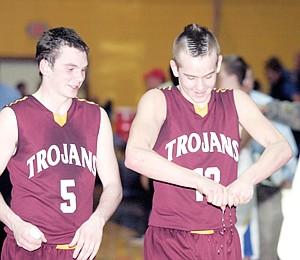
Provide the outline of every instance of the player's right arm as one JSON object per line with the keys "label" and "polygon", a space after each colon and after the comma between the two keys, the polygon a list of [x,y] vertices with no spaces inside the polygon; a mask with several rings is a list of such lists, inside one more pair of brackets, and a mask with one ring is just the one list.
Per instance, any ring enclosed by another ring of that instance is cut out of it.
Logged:
{"label": "player's right arm", "polygon": [[177,185],[184,187],[194,188],[206,196],[208,201],[217,206],[223,206],[227,204],[227,192],[225,187],[209,179],[204,177],[189,169],[177,165],[161,156],[153,150],[156,141],[167,114],[166,107],[166,100],[161,90],[153,89],[145,93],[138,104],[137,113],[131,127],[128,142],[126,147],[125,166],[152,179]]}
{"label": "player's right arm", "polygon": [[[6,203],[3,197],[0,192],[0,219],[7,227],[13,231],[16,240],[18,245],[30,251],[33,251],[41,246],[42,241],[46,242],[44,235],[40,231],[41,237],[40,239],[34,239],[30,234],[30,229],[34,227],[33,225],[29,223],[24,221],[17,215],[12,211]],[[11,108],[5,107],[0,113],[0,172],[1,176],[6,167],[11,156],[15,153],[18,139],[18,132],[16,116]]]}

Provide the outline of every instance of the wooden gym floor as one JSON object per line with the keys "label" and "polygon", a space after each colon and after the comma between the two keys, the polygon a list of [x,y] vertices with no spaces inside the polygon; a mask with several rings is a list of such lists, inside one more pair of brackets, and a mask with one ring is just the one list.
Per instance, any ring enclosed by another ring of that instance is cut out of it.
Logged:
{"label": "wooden gym floor", "polygon": [[[141,242],[133,239],[135,237],[139,235],[137,231],[136,226],[138,226],[139,218],[141,218],[140,206],[135,202],[128,201],[127,199],[123,199],[114,215],[111,220],[107,222],[104,228],[103,239],[98,253],[95,260],[143,260],[143,246]],[[102,192],[102,188],[96,184],[94,194],[94,204],[97,204]],[[132,218],[133,214],[136,217]],[[127,224],[131,223],[131,225]]]}
{"label": "wooden gym floor", "polygon": [[136,235],[135,231],[128,228],[112,222],[108,222],[104,228],[104,232],[103,239],[100,249],[96,257],[96,260],[143,260],[142,251],[142,245],[140,244],[132,243],[131,238]]}

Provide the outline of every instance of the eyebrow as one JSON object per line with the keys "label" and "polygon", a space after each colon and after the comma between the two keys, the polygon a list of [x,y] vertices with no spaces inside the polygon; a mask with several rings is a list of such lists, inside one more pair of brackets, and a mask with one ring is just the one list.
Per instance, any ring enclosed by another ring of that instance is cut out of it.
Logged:
{"label": "eyebrow", "polygon": [[[71,63],[66,63],[68,64],[64,64],[64,66],[69,67],[67,66],[75,67],[79,68],[79,66],[75,64]],[[84,67],[81,69],[86,69],[90,66],[88,65]]]}
{"label": "eyebrow", "polygon": [[[200,77],[205,77],[210,75],[216,72],[216,70],[214,70],[210,72],[205,75],[204,75]],[[199,77],[194,75],[188,74],[183,72],[183,73],[185,76],[194,77]]]}

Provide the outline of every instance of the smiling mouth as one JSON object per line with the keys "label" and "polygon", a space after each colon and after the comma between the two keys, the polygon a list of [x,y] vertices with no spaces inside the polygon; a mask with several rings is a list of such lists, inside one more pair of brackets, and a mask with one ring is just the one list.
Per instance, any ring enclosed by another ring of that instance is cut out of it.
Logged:
{"label": "smiling mouth", "polygon": [[198,96],[204,96],[206,93],[206,91],[202,91],[204,92],[196,92],[194,93]]}
{"label": "smiling mouth", "polygon": [[78,89],[80,85],[67,85],[73,89]]}

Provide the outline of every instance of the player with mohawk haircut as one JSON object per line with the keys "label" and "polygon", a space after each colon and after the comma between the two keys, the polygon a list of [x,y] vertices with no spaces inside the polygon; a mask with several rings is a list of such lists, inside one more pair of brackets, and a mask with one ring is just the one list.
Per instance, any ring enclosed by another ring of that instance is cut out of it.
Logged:
{"label": "player with mohawk haircut", "polygon": [[[291,157],[292,152],[288,143],[262,114],[249,97],[243,91],[228,89],[215,90],[217,74],[220,70],[222,59],[218,42],[214,35],[205,27],[193,23],[185,27],[183,32],[176,37],[173,46],[173,58],[170,63],[174,76],[178,77],[179,85],[161,89],[152,89],[145,93],[139,103],[136,116],[132,124],[126,150],[125,166],[154,180],[154,193],[152,210],[144,242],[144,260],[161,259],[178,259],[182,260],[203,259],[238,260],[242,258],[239,237],[235,227],[236,219],[235,207],[249,202],[253,195],[253,187],[285,164]],[[239,156],[240,134],[243,127],[252,137],[265,147],[265,151],[257,161],[237,177],[237,167]]]}

